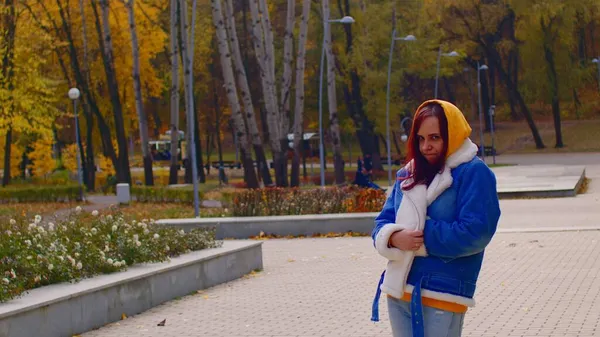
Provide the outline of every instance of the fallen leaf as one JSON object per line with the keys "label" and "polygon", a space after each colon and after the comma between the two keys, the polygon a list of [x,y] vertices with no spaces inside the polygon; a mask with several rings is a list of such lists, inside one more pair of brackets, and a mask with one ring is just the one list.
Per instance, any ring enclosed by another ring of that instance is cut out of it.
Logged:
{"label": "fallen leaf", "polygon": [[289,259],[286,261],[291,262],[295,262],[295,260],[291,258],[287,258]]}
{"label": "fallen leaf", "polygon": [[123,320],[127,319],[127,315],[124,313],[122,313],[121,319]]}
{"label": "fallen leaf", "polygon": [[157,326],[165,326],[166,322],[166,319],[164,319],[164,320],[158,323]]}

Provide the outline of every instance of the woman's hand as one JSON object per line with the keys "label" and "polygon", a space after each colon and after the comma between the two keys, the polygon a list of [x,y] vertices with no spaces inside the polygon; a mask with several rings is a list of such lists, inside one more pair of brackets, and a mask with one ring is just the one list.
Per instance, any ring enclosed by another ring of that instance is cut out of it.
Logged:
{"label": "woman's hand", "polygon": [[423,244],[423,232],[415,230],[403,230],[394,232],[391,236],[389,241],[390,245],[399,249],[407,251],[415,251],[419,249]]}

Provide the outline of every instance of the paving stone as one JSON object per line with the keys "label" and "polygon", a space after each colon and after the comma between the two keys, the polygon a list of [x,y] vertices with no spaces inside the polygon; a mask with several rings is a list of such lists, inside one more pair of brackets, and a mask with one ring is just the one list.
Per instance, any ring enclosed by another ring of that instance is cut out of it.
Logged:
{"label": "paving stone", "polygon": [[[145,313],[82,335],[87,337],[102,336],[212,336],[217,337],[258,336],[279,337],[302,336],[390,336],[390,331],[385,296],[380,303],[381,323],[370,322],[370,309],[377,282],[386,262],[374,252],[370,238],[331,238],[323,239],[269,240],[264,245],[265,270],[258,274],[209,289],[197,294],[166,303]],[[498,233],[487,250],[476,295],[477,306],[467,312],[463,336],[591,336],[600,334],[597,318],[600,314],[600,258],[600,232],[547,232],[543,233]],[[166,327],[155,325],[166,318]]]}

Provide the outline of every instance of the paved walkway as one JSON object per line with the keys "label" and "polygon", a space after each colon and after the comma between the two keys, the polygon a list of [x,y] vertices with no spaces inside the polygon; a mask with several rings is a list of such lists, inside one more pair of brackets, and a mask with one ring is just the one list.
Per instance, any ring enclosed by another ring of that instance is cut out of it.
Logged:
{"label": "paved walkway", "polygon": [[[217,337],[258,336],[281,337],[345,336],[369,337],[390,336],[385,297],[380,302],[381,322],[375,324],[369,321],[371,302],[385,261],[374,251],[370,238],[332,238],[323,239],[270,240],[263,243],[264,271],[157,307],[139,315],[82,335],[87,337],[120,336],[212,336]],[[588,177],[592,178],[588,194],[570,198],[531,200],[502,200],[501,233],[497,234],[487,250],[476,295],[477,305],[467,313],[463,336],[544,336],[548,337],[579,336],[600,336],[600,231],[566,231],[523,233],[510,232],[520,228],[553,227],[562,230],[571,227],[600,227],[600,165],[586,163]],[[167,323],[163,328],[156,325],[165,318]]]}
{"label": "paved walkway", "polygon": [[[252,336],[390,336],[385,299],[381,301],[381,322],[375,324],[369,321],[371,301],[384,261],[373,251],[370,238],[272,240],[264,242],[265,271],[249,277],[212,288],[198,294],[165,304],[139,315],[82,336],[213,336],[217,337]],[[467,314],[464,336],[600,336],[600,327],[597,319],[600,315],[600,259],[600,232],[584,232],[513,234],[497,234],[487,252],[476,297],[478,304]],[[163,319],[167,319],[165,327],[156,326]]]}

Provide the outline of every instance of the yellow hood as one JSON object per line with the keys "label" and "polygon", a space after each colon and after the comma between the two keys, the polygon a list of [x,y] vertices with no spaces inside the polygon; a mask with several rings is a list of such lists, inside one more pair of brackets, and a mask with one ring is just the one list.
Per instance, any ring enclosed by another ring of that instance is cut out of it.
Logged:
{"label": "yellow hood", "polygon": [[420,111],[423,106],[429,103],[438,103],[443,109],[448,122],[448,147],[446,157],[447,158],[458,150],[466,139],[470,136],[472,130],[462,112],[453,104],[449,102],[441,100],[434,99],[423,102],[416,111]]}

